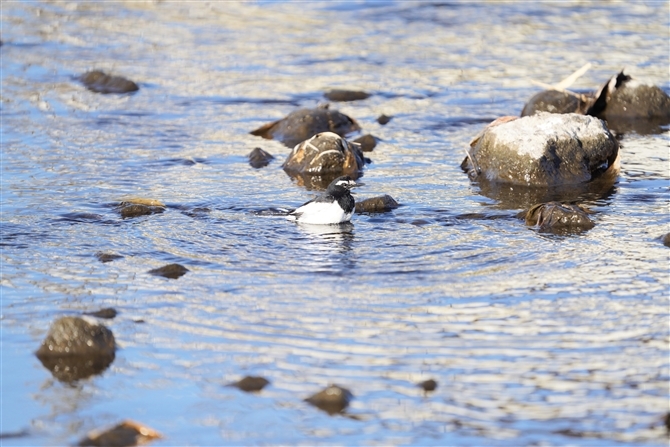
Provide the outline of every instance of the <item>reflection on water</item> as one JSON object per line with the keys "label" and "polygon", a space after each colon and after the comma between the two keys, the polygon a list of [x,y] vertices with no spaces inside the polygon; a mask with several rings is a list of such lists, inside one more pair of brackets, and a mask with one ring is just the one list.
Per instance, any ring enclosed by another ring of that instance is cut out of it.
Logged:
{"label": "reflection on water", "polygon": [[[594,67],[574,84],[575,91],[588,90],[625,66],[631,75],[667,88],[667,12],[662,3],[489,3],[485,5],[393,2],[323,3],[116,3],[10,2],[2,9],[2,216],[0,225],[3,350],[2,432],[30,434],[10,439],[14,445],[70,445],[92,429],[128,418],[140,420],[166,436],[154,445],[341,444],[483,445],[626,444],[665,445],[668,378],[668,250],[659,239],[669,229],[667,127],[621,127],[621,173],[612,181],[545,190],[470,182],[459,166],[469,141],[494,117],[516,114],[537,90],[531,80],[554,82],[590,60]],[[323,102],[323,91],[338,88],[368,91],[370,98],[337,105],[378,141],[364,170],[363,198],[388,194],[404,205],[387,213],[357,215],[345,226],[317,226],[292,223],[269,208],[304,204],[306,190],[322,190],[330,180],[289,178],[279,165],[291,149],[248,133],[263,124]],[[62,315],[95,311],[109,306],[120,312],[109,324],[121,348],[102,375],[60,382],[32,355],[53,320]],[[515,216],[521,209],[552,200],[585,204],[595,211],[593,228],[581,234],[554,235],[537,232]],[[129,78],[141,87],[134,95],[98,95],[72,79],[94,68]],[[354,394],[346,417],[330,417],[303,400],[335,382]],[[166,203],[164,212],[123,219],[113,205],[124,197],[141,197]],[[271,384],[255,395],[224,386],[244,375],[265,376]],[[190,272],[174,282],[146,273],[170,262],[184,264]],[[259,146],[278,159],[259,169],[249,167],[247,153]],[[441,385],[427,396],[415,384],[430,378]],[[98,253],[116,254],[115,262],[100,262]],[[376,119],[383,114],[394,118],[382,127]]]}

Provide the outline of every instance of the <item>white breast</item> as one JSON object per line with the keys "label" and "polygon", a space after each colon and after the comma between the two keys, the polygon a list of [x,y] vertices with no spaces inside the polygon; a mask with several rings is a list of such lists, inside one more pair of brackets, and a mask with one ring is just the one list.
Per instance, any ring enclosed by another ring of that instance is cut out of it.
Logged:
{"label": "white breast", "polygon": [[337,202],[310,202],[298,208],[292,213],[287,216],[288,219],[310,224],[337,224],[349,221],[354,213],[345,213]]}

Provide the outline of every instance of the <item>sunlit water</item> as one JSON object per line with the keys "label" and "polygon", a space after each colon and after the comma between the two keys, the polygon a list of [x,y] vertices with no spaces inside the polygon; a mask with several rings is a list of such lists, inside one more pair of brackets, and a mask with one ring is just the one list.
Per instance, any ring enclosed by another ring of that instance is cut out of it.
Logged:
{"label": "sunlit water", "polygon": [[[658,239],[670,230],[668,133],[622,135],[622,172],[613,190],[580,201],[595,211],[593,230],[559,237],[536,232],[514,216],[525,205],[487,196],[458,168],[469,140],[488,122],[502,115],[515,115],[538,89],[530,80],[555,83],[589,61],[594,65],[572,88],[592,91],[621,69],[668,91],[668,4],[661,2],[488,3],[444,5],[405,3],[27,3],[5,2],[2,6],[2,433],[26,432],[26,436],[1,439],[2,445],[61,445],[75,442],[91,429],[129,418],[143,422],[166,436],[152,445],[322,444],[545,445],[667,444],[662,418],[668,413],[668,250]],[[403,205],[387,214],[355,216],[350,226],[311,228],[253,213],[266,208],[298,206],[315,194],[295,184],[280,167],[289,149],[248,132],[301,106],[316,107],[329,87],[361,89],[375,94],[365,101],[332,104],[382,141],[369,156],[357,199],[388,193]],[[108,322],[120,347],[113,365],[101,375],[72,384],[58,383],[33,355],[54,319],[113,306],[121,315]],[[73,78],[96,67],[140,83],[135,95],[101,95],[89,92]],[[347,387],[355,396],[346,416],[329,416],[302,401],[331,382]],[[123,220],[113,206],[126,196],[149,197],[169,204],[165,213]],[[245,375],[263,375],[272,384],[254,395],[222,386]],[[176,261],[191,271],[176,281],[150,275],[146,271]],[[269,166],[255,171],[245,156],[258,145],[277,157]],[[440,384],[427,396],[415,384],[432,377]],[[94,255],[101,250],[124,258],[103,265]],[[394,117],[385,127],[375,121],[381,113]]]}

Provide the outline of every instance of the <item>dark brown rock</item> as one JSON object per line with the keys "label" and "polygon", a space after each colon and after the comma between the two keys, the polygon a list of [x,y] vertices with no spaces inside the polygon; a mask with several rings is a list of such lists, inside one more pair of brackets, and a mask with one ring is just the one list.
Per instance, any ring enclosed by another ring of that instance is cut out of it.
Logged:
{"label": "dark brown rock", "polygon": [[177,279],[182,276],[186,274],[189,270],[185,267],[176,263],[172,263],[159,268],[153,269],[148,272],[149,273],[156,276],[160,276],[171,279]]}
{"label": "dark brown rock", "polygon": [[238,388],[243,391],[248,392],[257,392],[262,390],[266,386],[270,383],[268,380],[262,377],[252,376],[247,376],[242,379],[236,382],[234,382],[228,385],[229,386]]}
{"label": "dark brown rock", "polygon": [[76,445],[81,446],[108,447],[129,447],[147,444],[153,440],[162,438],[162,435],[148,427],[133,421],[126,420],[111,428],[92,431]]}
{"label": "dark brown rock", "polygon": [[666,233],[662,238],[662,242],[666,247],[670,247],[670,233]]}
{"label": "dark brown rock", "polygon": [[393,117],[392,116],[388,116],[384,114],[382,114],[377,118],[377,122],[381,125],[385,125],[389,122],[390,122]]}
{"label": "dark brown rock", "polygon": [[162,202],[153,199],[135,198],[131,198],[120,203],[117,208],[122,218],[132,218],[147,215],[161,213],[165,211],[165,206]]}
{"label": "dark brown rock", "polygon": [[99,261],[103,263],[107,263],[115,260],[123,258],[123,256],[115,254],[109,253],[98,252],[95,256]]}
{"label": "dark brown rock", "polygon": [[116,317],[117,313],[117,311],[113,308],[104,308],[97,311],[89,312],[85,312],[84,315],[87,315],[99,318],[108,319],[112,319]]}
{"label": "dark brown rock", "polygon": [[584,114],[588,108],[590,103],[585,95],[573,94],[567,92],[554,90],[547,90],[538,93],[531,98],[526,104],[521,112],[521,116],[528,116],[536,114],[540,112],[559,113],[575,113]]}
{"label": "dark brown rock", "polygon": [[373,136],[369,134],[366,134],[354,140],[353,139],[353,143],[358,143],[360,146],[360,150],[364,152],[370,152],[376,147],[377,143],[377,139]]}
{"label": "dark brown rock", "polygon": [[549,202],[535,205],[523,214],[527,225],[537,227],[540,231],[547,232],[582,231],[591,229],[595,225],[588,215],[593,213],[593,212],[579,205],[567,204],[562,204],[558,202]]}
{"label": "dark brown rock", "polygon": [[106,94],[120,94],[132,92],[139,90],[137,84],[123,77],[117,76],[110,76],[99,70],[88,72],[80,76],[79,79],[88,89],[94,92]]}
{"label": "dark brown rock", "polygon": [[372,95],[363,91],[359,91],[340,89],[333,89],[323,94],[328,100],[338,102],[346,102],[366,99]]}
{"label": "dark brown rock", "polygon": [[258,169],[267,166],[274,157],[269,153],[259,147],[255,147],[248,155],[249,163],[253,168]]}
{"label": "dark brown rock", "polygon": [[329,110],[326,106],[314,109],[300,109],[293,112],[283,119],[264,125],[250,133],[253,135],[260,136],[267,139],[274,139],[279,141],[291,148],[319,133],[324,132],[332,132],[343,137],[350,133],[360,130],[358,123],[351,118],[335,110]]}
{"label": "dark brown rock", "polygon": [[380,196],[371,198],[356,202],[356,214],[373,213],[383,213],[398,208],[399,204],[389,195]]}
{"label": "dark brown rock", "polygon": [[630,119],[649,118],[662,118],[670,121],[670,98],[663,90],[656,86],[642,84],[629,76],[625,75],[622,71],[602,86],[596,94],[594,102],[587,112],[588,114],[600,117],[609,121],[610,118],[626,118]]}
{"label": "dark brown rock", "polygon": [[305,401],[330,414],[335,414],[340,413],[347,408],[350,402],[353,398],[353,394],[348,390],[336,385],[330,385],[330,386],[318,393],[304,400]]}
{"label": "dark brown rock", "polygon": [[359,172],[363,167],[365,162],[362,153],[358,147],[348,142],[337,134],[330,132],[322,132],[295,146],[282,166],[287,173],[297,173],[315,175],[331,174],[342,175],[349,175],[356,179]]}
{"label": "dark brown rock", "polygon": [[428,379],[428,380],[418,383],[417,386],[421,387],[424,391],[433,391],[437,388],[438,384],[435,380],[432,379]]}

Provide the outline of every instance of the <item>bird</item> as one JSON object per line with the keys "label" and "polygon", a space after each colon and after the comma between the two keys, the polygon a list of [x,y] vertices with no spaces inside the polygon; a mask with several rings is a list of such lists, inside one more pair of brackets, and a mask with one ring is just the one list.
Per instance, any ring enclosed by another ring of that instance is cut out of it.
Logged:
{"label": "bird", "polygon": [[350,192],[351,188],[358,186],[354,180],[348,176],[341,176],[332,181],[327,188],[324,194],[309,201],[297,208],[288,212],[286,218],[301,223],[331,225],[349,222],[355,211],[355,201]]}

